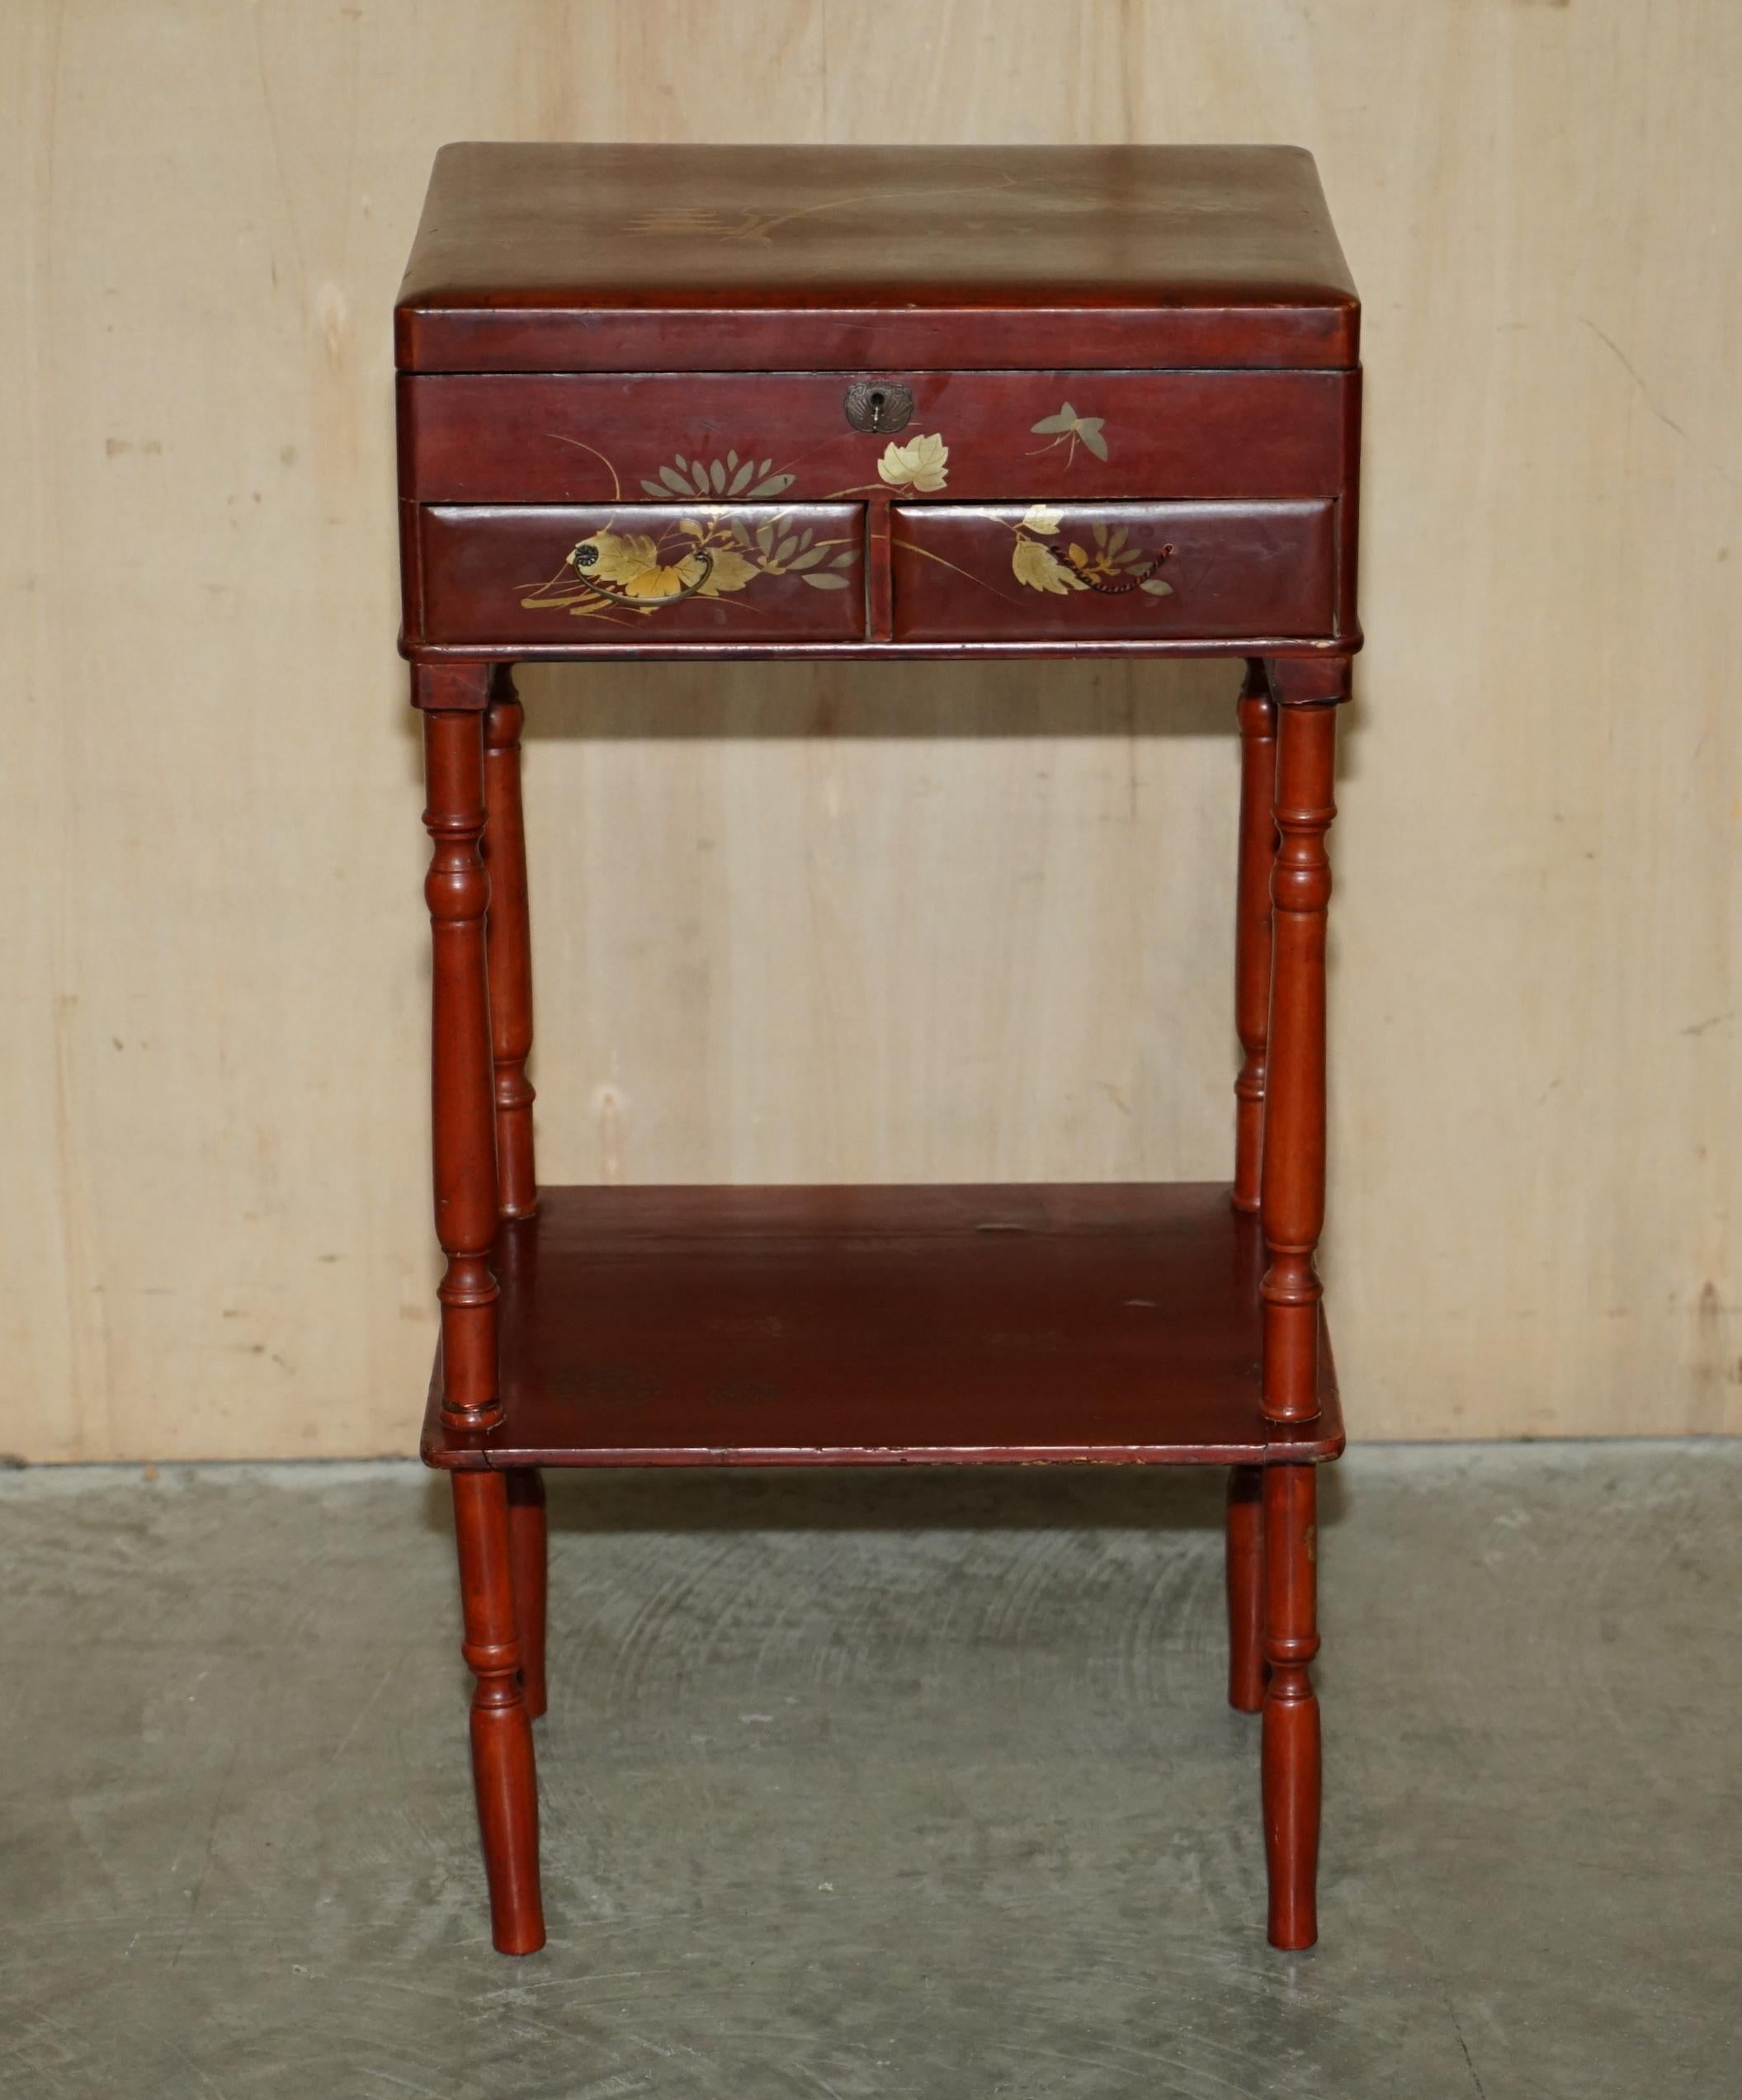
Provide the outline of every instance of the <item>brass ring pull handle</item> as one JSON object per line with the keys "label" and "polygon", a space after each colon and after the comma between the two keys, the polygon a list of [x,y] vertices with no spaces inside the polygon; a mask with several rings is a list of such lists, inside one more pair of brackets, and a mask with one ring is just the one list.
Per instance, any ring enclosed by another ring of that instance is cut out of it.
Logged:
{"label": "brass ring pull handle", "polygon": [[913,403],[911,389],[897,383],[888,381],[861,380],[848,387],[843,401],[847,422],[855,429],[877,436],[900,432],[912,418]]}

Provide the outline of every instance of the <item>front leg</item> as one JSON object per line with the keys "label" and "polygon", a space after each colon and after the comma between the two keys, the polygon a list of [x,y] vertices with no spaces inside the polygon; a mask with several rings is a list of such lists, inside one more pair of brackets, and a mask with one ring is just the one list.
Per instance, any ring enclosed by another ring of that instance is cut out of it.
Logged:
{"label": "front leg", "polygon": [[531,1720],[522,1682],[508,1527],[507,1484],[499,1471],[456,1470],[452,1475],[464,1621],[463,1654],[475,1681],[470,1712],[471,1749],[478,1812],[489,1885],[493,1943],[499,1951],[518,1956],[535,1952],[545,1943],[540,1881],[537,1791]]}
{"label": "front leg", "polygon": [[1279,843],[1272,875],[1272,918],[1270,1013],[1264,1088],[1261,1214],[1269,1262],[1262,1286],[1263,1311],[1263,1412],[1273,1421],[1310,1421],[1319,1411],[1319,1285],[1315,1258],[1324,1212],[1327,910],[1333,884],[1324,838],[1334,816],[1333,791],[1338,702],[1348,689],[1345,659],[1272,665],[1278,717],[1274,819]]}
{"label": "front leg", "polygon": [[[426,889],[432,928],[432,1123],[436,1229],[448,1260],[441,1285],[442,1421],[449,1431],[478,1438],[501,1423],[497,1339],[498,1286],[490,1260],[498,1221],[493,1082],[485,930],[490,885],[479,847],[485,821],[482,721],[489,674],[480,664],[414,670],[413,697],[424,713],[427,805],[424,820],[433,845]],[[476,1681],[470,1718],[473,1763],[496,1947],[505,1953],[531,1953],[545,1943],[539,1886],[536,1791],[530,1720],[522,1686],[505,1485],[503,1475],[475,1462],[452,1476],[464,1622],[463,1654]]]}
{"label": "front leg", "polygon": [[1321,1756],[1319,1712],[1310,1669],[1320,1645],[1316,1624],[1316,1472],[1314,1465],[1283,1464],[1264,1468],[1263,1496],[1266,1596],[1264,1652],[1271,1669],[1263,1709],[1262,1762],[1263,1821],[1269,1886],[1268,1936],[1272,1945],[1290,1951],[1310,1948],[1316,1940],[1316,1878],[1320,1819]]}

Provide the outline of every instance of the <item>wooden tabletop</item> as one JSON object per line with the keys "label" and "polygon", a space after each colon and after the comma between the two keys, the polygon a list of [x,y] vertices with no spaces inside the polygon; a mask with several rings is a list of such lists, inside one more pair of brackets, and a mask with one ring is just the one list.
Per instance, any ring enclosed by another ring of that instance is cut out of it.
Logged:
{"label": "wooden tabletop", "polygon": [[862,148],[460,144],[440,151],[398,305],[397,339],[400,366],[413,370],[720,370],[915,366],[1346,367],[1357,360],[1357,301],[1310,153],[1288,146]]}

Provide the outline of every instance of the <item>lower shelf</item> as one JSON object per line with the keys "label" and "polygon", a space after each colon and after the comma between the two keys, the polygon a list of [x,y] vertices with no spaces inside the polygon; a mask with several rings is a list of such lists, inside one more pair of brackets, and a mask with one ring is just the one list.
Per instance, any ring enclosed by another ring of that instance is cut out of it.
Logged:
{"label": "lower shelf", "polygon": [[503,1422],[488,1433],[455,1434],[441,1426],[439,1353],[423,1437],[423,1456],[437,1466],[1104,1462],[1251,1464],[1329,1460],[1344,1442],[1327,1336],[1321,1348],[1320,1415],[1307,1424],[1267,1423],[1259,1409],[1261,1237],[1220,1184],[953,1187],[545,1188],[536,1217],[503,1226],[496,1245]]}

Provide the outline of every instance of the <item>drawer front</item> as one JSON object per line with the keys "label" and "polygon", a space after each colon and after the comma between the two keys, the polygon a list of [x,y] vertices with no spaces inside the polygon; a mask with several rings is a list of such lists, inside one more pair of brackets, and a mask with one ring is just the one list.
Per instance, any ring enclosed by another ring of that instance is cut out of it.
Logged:
{"label": "drawer front", "polygon": [[592,506],[424,506],[417,512],[416,589],[422,609],[408,608],[408,637],[439,646],[489,647],[522,643],[646,646],[673,641],[806,642],[862,639],[866,632],[865,514],[862,505],[705,503],[699,495],[692,503]]}
{"label": "drawer front", "polygon": [[1025,504],[895,506],[891,520],[892,635],[896,641],[951,642],[994,634],[1014,640],[1310,639],[1334,633],[1337,574],[1332,502],[1085,503],[1051,499]]}
{"label": "drawer front", "polygon": [[1026,500],[1039,488],[1067,498],[1298,498],[1338,496],[1353,477],[1359,375],[1354,372],[1117,372],[874,373],[909,396],[899,428],[857,429],[847,418],[852,374],[403,375],[399,381],[402,495],[423,503],[672,502],[701,496],[821,503],[871,495],[905,502]]}

